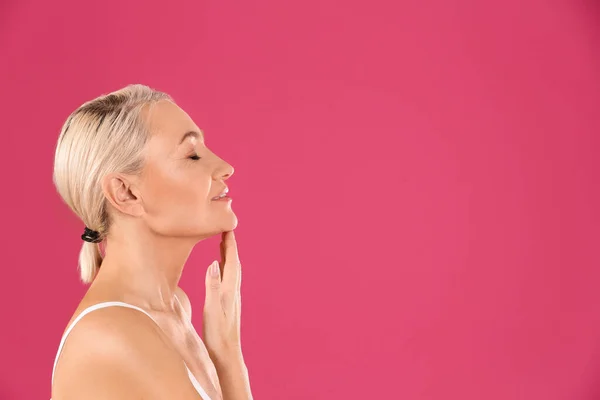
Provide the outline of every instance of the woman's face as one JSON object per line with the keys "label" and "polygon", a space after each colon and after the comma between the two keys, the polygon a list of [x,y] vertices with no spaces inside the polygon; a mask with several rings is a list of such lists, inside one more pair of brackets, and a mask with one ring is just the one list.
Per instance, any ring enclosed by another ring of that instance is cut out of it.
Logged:
{"label": "woman's face", "polygon": [[231,208],[231,199],[212,200],[227,188],[225,182],[234,172],[233,167],[209,150],[204,141],[203,134],[187,113],[170,101],[160,101],[154,105],[150,115],[150,126],[151,136],[145,148],[145,165],[140,177],[139,190],[144,210],[144,216],[151,230],[161,235],[206,238],[237,227],[237,218]]}

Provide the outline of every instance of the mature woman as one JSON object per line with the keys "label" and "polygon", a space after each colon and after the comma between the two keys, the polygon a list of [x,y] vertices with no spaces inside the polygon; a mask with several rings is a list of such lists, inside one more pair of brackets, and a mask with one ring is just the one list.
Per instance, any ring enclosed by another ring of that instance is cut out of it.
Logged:
{"label": "mature woman", "polygon": [[[55,154],[54,181],[59,194],[84,224],[83,243],[79,258],[80,278],[90,286],[75,312],[65,331],[56,356],[52,377],[52,395],[54,400],[87,399],[213,399],[252,399],[250,384],[240,344],[241,270],[234,233],[237,222],[225,182],[233,173],[233,168],[207,147],[203,133],[189,116],[166,94],[141,85],[131,85],[112,93],[99,97],[82,105],[69,116],[61,131]],[[206,297],[203,313],[203,340],[196,332],[191,321],[191,307],[187,296],[178,285],[185,262],[196,242],[221,233],[221,263],[215,261],[206,271]]]}

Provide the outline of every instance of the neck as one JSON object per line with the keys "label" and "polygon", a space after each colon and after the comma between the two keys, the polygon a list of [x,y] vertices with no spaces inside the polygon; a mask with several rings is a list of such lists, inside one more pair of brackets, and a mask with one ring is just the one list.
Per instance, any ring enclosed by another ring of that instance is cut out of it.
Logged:
{"label": "neck", "polygon": [[130,229],[129,234],[126,229],[111,229],[115,233],[107,238],[104,259],[94,282],[103,282],[108,284],[111,289],[151,309],[159,311],[172,310],[174,306],[174,296],[185,264],[195,244],[192,240],[188,239],[159,236],[144,229]]}

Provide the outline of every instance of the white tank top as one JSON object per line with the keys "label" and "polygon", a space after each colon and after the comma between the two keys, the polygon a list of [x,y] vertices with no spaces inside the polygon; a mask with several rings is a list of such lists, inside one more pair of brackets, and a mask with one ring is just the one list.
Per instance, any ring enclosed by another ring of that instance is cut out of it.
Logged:
{"label": "white tank top", "polygon": [[[112,301],[108,302],[104,302],[93,305],[87,308],[80,313],[66,330],[61,340],[55,360],[52,375],[52,385],[53,383],[54,375],[59,356],[66,341],[67,337],[77,322],[87,314],[95,310],[112,306],[120,306],[135,309],[145,314],[157,324],[156,320],[147,312],[141,308],[127,303],[116,301]],[[183,361],[187,371],[189,379],[203,400],[211,400],[192,373],[185,362]]]}

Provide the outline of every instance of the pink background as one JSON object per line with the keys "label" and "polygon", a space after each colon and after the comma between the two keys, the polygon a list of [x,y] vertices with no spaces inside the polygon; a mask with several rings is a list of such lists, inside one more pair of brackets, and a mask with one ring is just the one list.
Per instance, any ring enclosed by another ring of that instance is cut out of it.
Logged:
{"label": "pink background", "polygon": [[[51,182],[53,153],[60,126],[72,110],[86,100],[136,81],[171,93],[206,132],[208,144],[237,169],[229,183],[240,223],[236,232],[244,268],[242,338],[255,399],[600,399],[600,183],[600,56],[600,7],[592,1],[343,1],[149,2],[141,1],[61,2],[11,0],[0,5],[1,214],[0,399],[41,399],[49,397],[51,369],[61,333],[86,288],[78,282],[76,263],[83,226],[61,202]],[[218,254],[218,239],[197,245],[181,282],[192,300],[197,330],[201,328],[205,268]]]}

